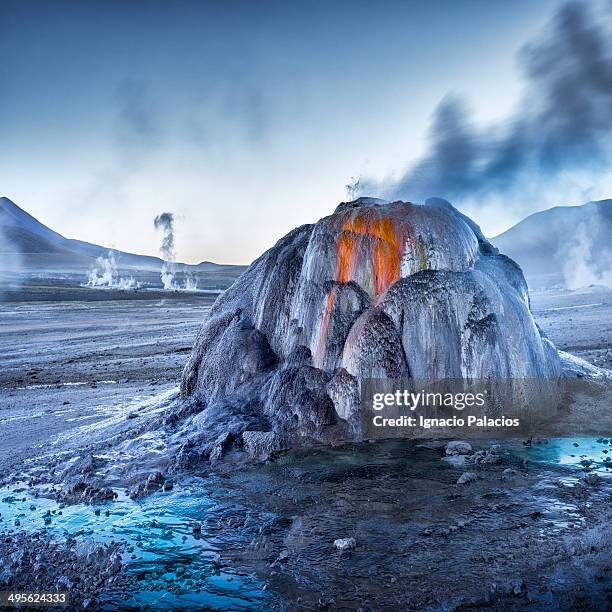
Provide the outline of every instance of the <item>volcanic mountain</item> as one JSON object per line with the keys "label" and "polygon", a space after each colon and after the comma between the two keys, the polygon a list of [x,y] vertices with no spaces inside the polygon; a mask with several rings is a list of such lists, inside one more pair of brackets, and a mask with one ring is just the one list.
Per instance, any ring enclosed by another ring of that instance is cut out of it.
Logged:
{"label": "volcanic mountain", "polygon": [[214,423],[234,423],[288,437],[318,436],[324,428],[340,421],[350,422],[358,416],[361,386],[365,380],[386,378],[455,379],[556,379],[563,371],[557,350],[538,328],[530,312],[527,287],[519,265],[501,253],[483,236],[477,225],[444,200],[430,199],[423,205],[361,198],[339,205],[333,214],[313,224],[296,228],[253,263],[234,285],[218,298],[200,332],[182,378],[181,395],[206,407],[198,416],[198,426],[215,430]]}

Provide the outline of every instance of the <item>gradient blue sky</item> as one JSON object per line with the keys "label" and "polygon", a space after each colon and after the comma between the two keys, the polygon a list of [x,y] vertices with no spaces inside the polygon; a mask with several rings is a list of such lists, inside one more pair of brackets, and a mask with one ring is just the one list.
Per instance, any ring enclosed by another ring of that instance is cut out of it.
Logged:
{"label": "gradient blue sky", "polygon": [[[0,0],[0,192],[64,235],[141,253],[156,254],[160,240],[153,227],[153,217],[164,210],[177,214],[177,257],[184,261],[249,262],[293,227],[327,215],[346,196],[345,185],[352,176],[364,175],[380,179],[400,172],[426,149],[427,130],[433,109],[448,92],[466,96],[478,122],[493,122],[509,114],[521,95],[521,77],[516,58],[518,48],[539,33],[559,3],[555,1],[436,0],[425,2],[316,2],[60,1]],[[531,210],[475,211],[475,215],[488,235],[496,234],[529,212],[548,206],[548,202],[534,202]]]}

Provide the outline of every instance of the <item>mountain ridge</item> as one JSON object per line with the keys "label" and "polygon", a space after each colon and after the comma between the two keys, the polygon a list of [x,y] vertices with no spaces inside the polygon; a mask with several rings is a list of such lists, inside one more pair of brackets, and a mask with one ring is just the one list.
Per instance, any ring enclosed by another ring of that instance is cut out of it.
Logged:
{"label": "mountain ridge", "polygon": [[[156,271],[161,270],[164,260],[160,257],[138,254],[66,237],[45,225],[6,196],[1,196],[0,201],[0,227],[8,244],[3,247],[15,248],[15,251],[4,251],[19,257],[19,266],[29,269],[54,269],[61,267],[81,269],[93,265],[98,257],[107,257],[109,252],[113,252],[121,269]],[[174,263],[177,271],[193,271],[242,267],[229,264],[220,264],[204,260],[197,264]]]}
{"label": "mountain ridge", "polygon": [[582,274],[584,285],[603,283],[603,279],[612,271],[612,199],[590,201],[581,205],[566,206],[560,205],[529,215],[507,230],[492,239],[493,244],[520,265],[531,285],[538,286],[563,285],[569,288],[577,288],[583,282],[575,275]]}

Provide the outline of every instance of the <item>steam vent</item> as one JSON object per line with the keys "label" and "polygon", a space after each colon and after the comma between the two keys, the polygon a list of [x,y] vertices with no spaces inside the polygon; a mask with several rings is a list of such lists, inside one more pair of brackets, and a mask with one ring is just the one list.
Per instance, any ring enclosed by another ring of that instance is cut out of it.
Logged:
{"label": "steam vent", "polygon": [[255,261],[239,279],[216,302],[201,329],[182,378],[181,395],[206,407],[197,417],[202,421],[224,423],[223,427],[266,432],[269,440],[348,438],[356,436],[361,382],[368,378],[557,378],[562,372],[556,348],[541,334],[530,313],[527,287],[520,267],[486,241],[477,225],[444,200],[430,199],[423,205],[361,198],[338,206],[333,214],[313,224],[296,228]]}

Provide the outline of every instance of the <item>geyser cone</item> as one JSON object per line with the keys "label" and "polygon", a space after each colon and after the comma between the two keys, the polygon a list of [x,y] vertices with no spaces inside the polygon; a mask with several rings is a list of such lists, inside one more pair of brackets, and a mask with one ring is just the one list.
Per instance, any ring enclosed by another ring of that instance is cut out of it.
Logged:
{"label": "geyser cone", "polygon": [[296,228],[265,253],[217,300],[201,330],[182,378],[182,397],[195,396],[204,406],[221,403],[245,406],[265,420],[264,426],[283,434],[318,435],[328,426],[343,429],[347,415],[357,414],[361,382],[367,378],[556,378],[561,370],[557,351],[538,329],[530,313],[526,284],[519,266],[501,254],[484,238],[478,227],[444,200],[433,199],[422,205],[363,198],[339,205],[333,214],[314,224]]}

